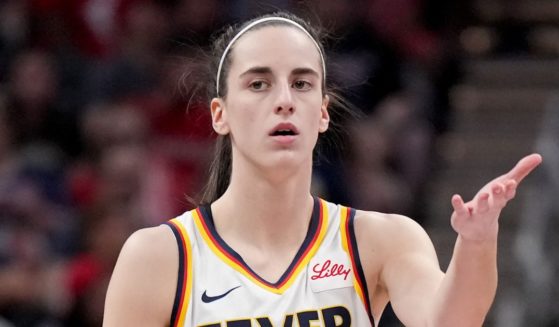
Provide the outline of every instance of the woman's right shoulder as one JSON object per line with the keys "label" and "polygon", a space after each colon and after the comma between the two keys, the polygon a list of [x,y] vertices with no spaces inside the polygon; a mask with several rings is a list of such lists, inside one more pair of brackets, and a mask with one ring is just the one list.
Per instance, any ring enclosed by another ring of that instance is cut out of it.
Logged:
{"label": "woman's right shoulder", "polygon": [[171,229],[165,225],[140,229],[131,234],[123,246],[115,268],[115,273],[118,268],[124,268],[129,272],[139,274],[143,272],[151,278],[160,278],[169,279],[169,277],[176,277],[178,262],[178,249],[176,239]]}
{"label": "woman's right shoulder", "polygon": [[133,233],[126,241],[119,256],[110,281],[105,304],[104,326],[120,326],[124,325],[145,326],[164,326],[170,319],[176,291],[178,274],[178,247],[172,231],[168,226],[160,226],[141,229]]}
{"label": "woman's right shoulder", "polygon": [[121,252],[121,255],[139,256],[144,259],[148,259],[152,256],[159,257],[165,257],[170,254],[176,256],[178,252],[176,240],[171,229],[165,225],[160,225],[158,226],[139,229],[129,236],[124,245]]}

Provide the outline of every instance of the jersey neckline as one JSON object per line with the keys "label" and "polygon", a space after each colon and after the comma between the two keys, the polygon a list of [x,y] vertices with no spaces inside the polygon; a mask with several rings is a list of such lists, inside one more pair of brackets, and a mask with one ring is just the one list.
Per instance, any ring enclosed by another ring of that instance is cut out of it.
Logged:
{"label": "jersey neckline", "polygon": [[325,235],[328,223],[327,207],[325,201],[314,196],[313,201],[313,210],[305,238],[291,262],[284,273],[276,282],[271,282],[261,277],[244,261],[242,257],[223,240],[216,230],[212,212],[210,205],[198,207],[195,211],[195,221],[202,236],[214,253],[234,269],[238,271],[260,286],[272,292],[281,294],[291,285],[298,274],[306,265],[317,249]]}

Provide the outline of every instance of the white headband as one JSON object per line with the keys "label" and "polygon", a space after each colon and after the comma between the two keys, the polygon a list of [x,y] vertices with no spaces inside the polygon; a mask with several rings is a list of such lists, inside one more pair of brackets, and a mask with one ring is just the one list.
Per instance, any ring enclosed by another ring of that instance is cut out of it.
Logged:
{"label": "white headband", "polygon": [[326,70],[324,58],[323,54],[319,45],[309,32],[302,26],[296,22],[292,20],[286,18],[280,17],[265,17],[252,22],[245,27],[237,33],[229,43],[225,49],[221,57],[218,68],[217,74],[216,87],[216,92],[219,97],[219,87],[222,67],[226,57],[230,49],[237,40],[244,34],[249,30],[255,26],[261,23],[269,21],[281,21],[286,22],[298,28],[302,31],[312,40],[319,52],[321,58],[323,73],[323,81],[326,77]]}

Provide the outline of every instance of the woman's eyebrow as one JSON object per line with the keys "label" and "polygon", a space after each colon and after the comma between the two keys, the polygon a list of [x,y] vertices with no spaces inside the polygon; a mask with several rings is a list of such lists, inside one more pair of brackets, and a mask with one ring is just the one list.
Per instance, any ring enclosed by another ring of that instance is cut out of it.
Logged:
{"label": "woman's eyebrow", "polygon": [[239,75],[239,77],[242,77],[251,74],[271,74],[272,72],[271,68],[270,67],[262,66],[256,66],[248,69],[246,71]]}
{"label": "woman's eyebrow", "polygon": [[302,67],[300,68],[296,68],[292,70],[291,74],[294,75],[313,75],[318,78],[319,77],[319,73],[315,70],[311,68]]}
{"label": "woman's eyebrow", "polygon": [[[247,75],[254,74],[272,74],[272,70],[270,67],[264,66],[256,66],[248,69],[239,75],[240,79],[241,78]],[[312,75],[316,77],[319,77],[319,73],[315,70],[311,68],[304,67],[300,67],[292,70],[291,75],[297,75],[295,76],[304,75]]]}

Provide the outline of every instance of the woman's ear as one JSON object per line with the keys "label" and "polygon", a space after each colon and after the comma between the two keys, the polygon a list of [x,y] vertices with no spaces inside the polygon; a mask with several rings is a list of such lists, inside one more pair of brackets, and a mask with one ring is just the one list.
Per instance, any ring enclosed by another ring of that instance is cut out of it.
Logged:
{"label": "woman's ear", "polygon": [[319,126],[319,131],[320,133],[324,133],[328,129],[330,118],[328,110],[329,98],[328,94],[327,96],[326,94],[323,98],[321,109],[321,114]]}
{"label": "woman's ear", "polygon": [[221,135],[226,135],[230,132],[226,119],[226,114],[224,104],[221,98],[213,98],[211,101],[210,106],[212,118],[212,125],[215,132]]}

